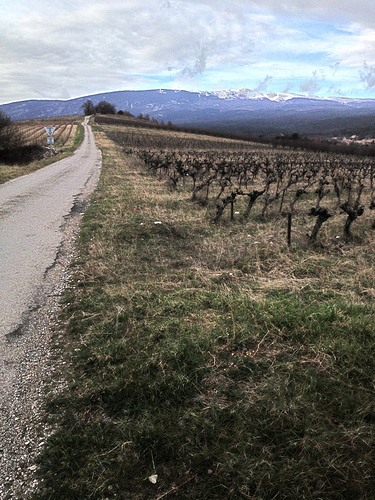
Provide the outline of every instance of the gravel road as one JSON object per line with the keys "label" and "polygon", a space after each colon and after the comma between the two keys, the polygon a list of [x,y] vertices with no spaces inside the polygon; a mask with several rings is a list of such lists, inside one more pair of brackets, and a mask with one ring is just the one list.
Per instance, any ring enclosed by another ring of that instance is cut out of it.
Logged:
{"label": "gravel road", "polygon": [[63,339],[63,334],[56,331],[56,315],[59,309],[59,301],[68,277],[68,266],[74,252],[74,239],[78,231],[81,215],[98,180],[101,164],[101,155],[95,143],[93,134],[86,118],[84,123],[85,135],[82,143],[73,156],[57,162],[34,173],[0,185],[0,441],[0,500],[11,499],[25,499],[36,487],[35,472],[36,468],[35,461],[48,429],[41,421],[46,390],[51,384],[51,390],[56,390],[64,378],[58,373],[63,366],[63,359],[57,362],[56,339]]}

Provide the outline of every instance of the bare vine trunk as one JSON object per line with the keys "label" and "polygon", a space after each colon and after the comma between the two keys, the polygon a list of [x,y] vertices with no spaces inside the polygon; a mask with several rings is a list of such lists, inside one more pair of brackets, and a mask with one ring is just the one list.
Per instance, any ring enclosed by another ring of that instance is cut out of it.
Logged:
{"label": "bare vine trunk", "polygon": [[310,243],[315,243],[317,235],[323,224],[325,222],[332,216],[328,211],[328,209],[320,207],[316,208],[312,208],[310,212],[310,215],[316,216],[317,218],[315,225],[312,231],[309,239]]}

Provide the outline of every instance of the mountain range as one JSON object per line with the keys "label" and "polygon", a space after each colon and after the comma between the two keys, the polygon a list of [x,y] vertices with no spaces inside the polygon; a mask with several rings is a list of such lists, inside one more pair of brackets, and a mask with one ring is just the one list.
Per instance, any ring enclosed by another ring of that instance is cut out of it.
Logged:
{"label": "mountain range", "polygon": [[375,99],[323,98],[284,93],[262,94],[245,89],[234,91],[207,91],[193,92],[181,90],[158,90],[133,91],[129,90],[95,94],[67,100],[26,100],[0,105],[0,109],[14,120],[20,120],[82,114],[82,106],[89,98],[94,105],[103,100],[111,103],[119,110],[128,111],[135,115],[143,114],[161,121],[173,123],[179,125],[225,132],[253,135],[275,135],[297,133],[303,136],[319,136],[324,137],[357,135],[364,137],[375,137]]}

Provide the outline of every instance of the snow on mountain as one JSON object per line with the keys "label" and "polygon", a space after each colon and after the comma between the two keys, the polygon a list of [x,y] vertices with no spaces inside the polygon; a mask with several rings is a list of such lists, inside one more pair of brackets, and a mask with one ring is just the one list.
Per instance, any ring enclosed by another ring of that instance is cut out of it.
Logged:
{"label": "snow on mountain", "polygon": [[338,97],[327,98],[311,97],[288,93],[278,93],[262,94],[249,89],[191,92],[183,90],[156,89],[143,91],[117,91],[85,96],[68,100],[28,100],[1,105],[0,109],[15,120],[82,114],[82,106],[89,98],[95,104],[103,100],[110,102],[119,110],[128,111],[135,115],[146,114],[159,120],[168,121],[178,124],[224,131],[253,134],[272,134],[297,132],[307,135],[348,134],[352,135],[371,128],[375,114],[375,99],[353,99]]}
{"label": "snow on mountain", "polygon": [[205,95],[213,95],[218,97],[221,99],[226,99],[230,100],[239,99],[267,99],[273,101],[282,101],[298,97],[306,97],[295,94],[281,93],[275,93],[265,94],[253,91],[249,89],[241,89],[239,90],[226,90],[206,92]]}
{"label": "snow on mountain", "polygon": [[287,101],[293,99],[305,99],[321,101],[334,101],[342,103],[366,102],[370,99],[364,99],[341,97],[330,97],[308,96],[301,94],[283,92],[267,93],[267,94],[256,92],[250,89],[240,89],[238,90],[231,90],[209,91],[202,93],[207,96],[211,95],[216,96],[222,99],[234,100],[235,99],[245,99],[262,100],[267,99],[271,101],[280,102]]}

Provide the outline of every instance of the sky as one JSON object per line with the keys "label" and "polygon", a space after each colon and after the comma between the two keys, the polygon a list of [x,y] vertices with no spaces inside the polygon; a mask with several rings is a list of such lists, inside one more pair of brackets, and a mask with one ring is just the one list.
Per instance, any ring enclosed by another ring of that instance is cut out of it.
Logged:
{"label": "sky", "polygon": [[0,33],[0,104],[27,99],[66,99],[117,90],[178,89],[206,91],[249,89],[262,93],[284,92],[323,97],[333,96],[375,98],[375,0],[151,0],[1,0]]}

